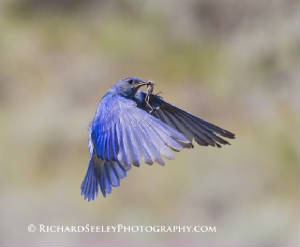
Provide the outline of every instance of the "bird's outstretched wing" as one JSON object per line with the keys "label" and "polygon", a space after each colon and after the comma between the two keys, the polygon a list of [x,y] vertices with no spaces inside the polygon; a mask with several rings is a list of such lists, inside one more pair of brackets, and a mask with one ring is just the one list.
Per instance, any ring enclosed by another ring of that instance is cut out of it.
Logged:
{"label": "bird's outstretched wing", "polygon": [[[208,146],[208,145],[213,146],[221,147],[222,144],[229,144],[229,142],[220,137],[220,136],[232,139],[236,137],[234,134],[217,126],[202,119],[186,111],[181,109],[174,105],[163,100],[160,96],[153,94],[150,95],[148,104],[145,102],[146,92],[142,90],[139,90],[136,95],[135,100],[140,108],[147,111],[154,116],[186,136],[192,143],[193,138],[199,145]],[[150,109],[149,104],[153,108]]]}
{"label": "bird's outstretched wing", "polygon": [[145,163],[152,164],[156,162],[162,165],[165,163],[161,157],[162,155],[169,159],[173,159],[173,154],[170,149],[178,151],[186,147],[191,147],[191,143],[184,135],[140,108],[138,108],[135,101],[119,96],[115,96],[107,99],[101,100],[93,121],[91,125],[91,137],[94,148],[94,151],[98,158],[108,161],[117,161],[126,169],[133,165],[139,166],[141,157]]}

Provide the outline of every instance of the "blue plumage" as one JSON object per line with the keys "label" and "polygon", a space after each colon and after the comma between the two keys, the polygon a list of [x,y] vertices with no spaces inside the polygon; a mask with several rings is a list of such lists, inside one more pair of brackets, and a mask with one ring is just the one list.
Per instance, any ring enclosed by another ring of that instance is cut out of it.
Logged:
{"label": "blue plumage", "polygon": [[146,93],[138,88],[146,84],[146,82],[136,77],[128,77],[120,80],[108,90],[99,102],[94,118],[89,127],[89,148],[90,158],[87,171],[81,186],[81,191],[84,198],[89,200],[94,199],[98,192],[99,186],[104,197],[107,193],[111,193],[111,186],[118,186],[120,179],[126,176],[126,172],[132,165],[136,166],[140,165],[141,160],[150,165],[156,162],[162,165],[165,165],[162,155],[168,159],[173,159],[175,154],[170,150],[179,151],[185,148],[191,148],[193,139],[200,145],[222,146],[219,144],[230,144],[216,134],[229,138],[234,138],[234,134],[193,115],[171,104],[166,102],[160,97],[154,94],[150,94],[149,103],[155,111],[149,111],[148,106],[145,101]]}

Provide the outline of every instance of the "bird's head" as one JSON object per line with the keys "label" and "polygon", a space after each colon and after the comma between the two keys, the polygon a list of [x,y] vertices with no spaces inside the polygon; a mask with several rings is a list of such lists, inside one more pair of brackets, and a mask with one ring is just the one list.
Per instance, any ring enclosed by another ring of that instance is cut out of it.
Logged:
{"label": "bird's head", "polygon": [[123,78],[116,82],[112,89],[115,90],[115,93],[119,94],[125,97],[133,97],[137,91],[140,87],[148,84],[147,82],[136,77],[125,77],[127,78]]}

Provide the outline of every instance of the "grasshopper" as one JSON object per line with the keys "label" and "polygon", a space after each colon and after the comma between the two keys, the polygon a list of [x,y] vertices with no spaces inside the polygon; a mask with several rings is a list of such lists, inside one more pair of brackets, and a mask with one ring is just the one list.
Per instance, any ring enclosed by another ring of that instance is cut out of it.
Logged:
{"label": "grasshopper", "polygon": [[152,93],[154,88],[154,84],[150,79],[147,83],[147,93],[145,99],[146,104],[150,109],[149,113],[152,113],[154,109],[153,108],[150,104],[149,102],[150,100],[150,96]]}

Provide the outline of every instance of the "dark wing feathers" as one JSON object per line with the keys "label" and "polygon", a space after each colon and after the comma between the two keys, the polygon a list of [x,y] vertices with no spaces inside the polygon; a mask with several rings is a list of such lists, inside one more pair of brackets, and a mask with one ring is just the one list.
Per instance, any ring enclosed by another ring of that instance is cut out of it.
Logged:
{"label": "dark wing feathers", "polygon": [[136,100],[139,107],[147,111],[154,116],[178,131],[183,134],[184,134],[191,142],[193,138],[199,145],[208,146],[208,145],[213,146],[221,147],[222,144],[225,145],[230,143],[222,138],[220,136],[232,139],[236,136],[234,134],[215,125],[206,121],[183,110],[179,108],[174,105],[163,100],[160,96],[153,94],[150,95],[149,103],[153,109],[151,112],[145,101],[146,92],[140,90],[137,95]]}

